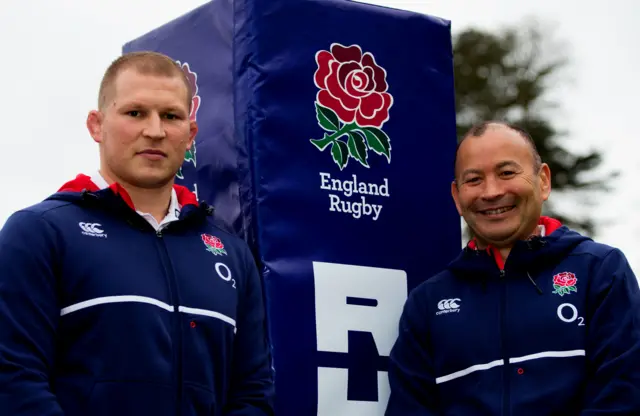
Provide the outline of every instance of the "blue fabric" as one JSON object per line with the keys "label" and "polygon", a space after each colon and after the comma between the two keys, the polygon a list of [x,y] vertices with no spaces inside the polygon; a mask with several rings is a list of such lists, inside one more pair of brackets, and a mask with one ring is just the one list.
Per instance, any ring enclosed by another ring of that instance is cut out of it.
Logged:
{"label": "blue fabric", "polygon": [[637,281],[624,256],[619,250],[593,241],[563,226],[548,236],[517,244],[508,256],[502,275],[493,257],[486,251],[467,248],[446,269],[414,290],[407,301],[400,325],[400,334],[391,355],[390,380],[392,391],[387,411],[387,416],[466,415],[553,415],[640,414],[640,294]]}
{"label": "blue fabric", "polygon": [[[257,269],[246,243],[214,226],[207,205],[184,205],[178,222],[172,223],[159,234],[110,189],[93,192],[59,192],[41,203],[13,214],[0,232],[0,407],[2,414],[17,416],[155,415],[192,415],[263,416],[272,414],[273,387],[270,354],[264,321],[263,296]],[[91,306],[81,303],[87,301],[99,303]]]}

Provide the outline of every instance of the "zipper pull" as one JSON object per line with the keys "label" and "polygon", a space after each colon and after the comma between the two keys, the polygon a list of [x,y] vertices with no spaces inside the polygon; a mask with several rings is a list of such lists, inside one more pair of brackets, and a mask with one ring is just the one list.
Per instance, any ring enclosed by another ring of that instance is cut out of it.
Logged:
{"label": "zipper pull", "polygon": [[500,272],[500,277],[503,278],[505,277],[505,273],[506,274],[504,269],[501,269]]}
{"label": "zipper pull", "polygon": [[163,234],[162,236],[162,230],[158,229],[156,232],[157,237],[162,238]]}

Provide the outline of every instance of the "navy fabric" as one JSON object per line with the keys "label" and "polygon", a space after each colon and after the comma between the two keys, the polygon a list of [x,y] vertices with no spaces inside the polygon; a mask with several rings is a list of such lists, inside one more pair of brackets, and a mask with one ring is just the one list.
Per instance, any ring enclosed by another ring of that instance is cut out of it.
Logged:
{"label": "navy fabric", "polygon": [[214,226],[207,205],[186,204],[179,219],[157,233],[151,226],[110,189],[93,192],[59,192],[43,202],[13,214],[0,232],[0,412],[12,416],[159,415],[271,415],[273,393],[270,354],[264,320],[263,296],[256,266],[246,243]]}
{"label": "navy fabric", "polygon": [[468,415],[621,415],[640,414],[640,294],[637,280],[620,250],[593,241],[563,226],[548,236],[516,243],[501,271],[489,251],[466,248],[445,270],[415,289],[407,301],[400,325],[400,335],[391,355],[390,381],[392,389],[387,416]]}

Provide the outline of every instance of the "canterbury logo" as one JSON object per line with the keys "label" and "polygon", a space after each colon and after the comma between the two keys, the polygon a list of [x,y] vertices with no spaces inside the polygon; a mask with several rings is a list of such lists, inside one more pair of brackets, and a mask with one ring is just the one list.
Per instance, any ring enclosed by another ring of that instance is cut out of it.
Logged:
{"label": "canterbury logo", "polygon": [[106,238],[107,236],[101,228],[101,224],[95,223],[91,223],[79,222],[79,226],[82,230],[82,234],[85,235],[97,237]]}
{"label": "canterbury logo", "polygon": [[444,299],[438,302],[437,306],[439,310],[436,314],[437,315],[448,313],[454,313],[460,311],[460,305],[461,299],[457,298],[452,299]]}

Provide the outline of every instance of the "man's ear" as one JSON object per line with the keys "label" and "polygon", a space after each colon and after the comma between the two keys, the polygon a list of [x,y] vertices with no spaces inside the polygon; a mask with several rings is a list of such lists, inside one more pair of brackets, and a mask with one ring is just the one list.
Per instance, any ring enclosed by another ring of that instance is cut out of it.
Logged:
{"label": "man's ear", "polygon": [[102,142],[102,124],[104,117],[100,111],[96,110],[93,110],[88,113],[86,124],[87,128],[91,136],[97,144]]}
{"label": "man's ear", "polygon": [[545,201],[547,200],[550,194],[551,190],[551,174],[549,166],[545,162],[541,166],[539,174],[540,188],[541,197]]}
{"label": "man's ear", "polygon": [[187,145],[187,149],[190,150],[194,142],[196,136],[199,129],[196,121],[191,119],[190,124],[190,131]]}
{"label": "man's ear", "polygon": [[459,192],[458,187],[456,181],[452,181],[451,186],[451,194],[459,214],[460,215],[462,215],[462,212],[459,201]]}

